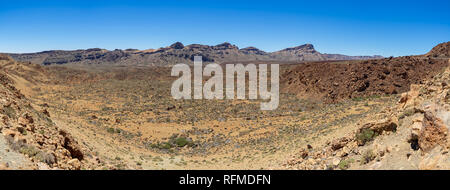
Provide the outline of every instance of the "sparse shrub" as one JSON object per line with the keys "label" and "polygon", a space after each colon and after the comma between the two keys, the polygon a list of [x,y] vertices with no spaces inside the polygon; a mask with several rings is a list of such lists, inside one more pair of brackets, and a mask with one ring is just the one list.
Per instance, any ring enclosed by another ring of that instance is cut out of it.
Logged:
{"label": "sparse shrub", "polygon": [[26,146],[22,146],[19,151],[21,153],[30,156],[28,157],[33,157],[39,153],[39,152],[34,146],[24,145]]}
{"label": "sparse shrub", "polygon": [[183,147],[189,144],[190,140],[189,142],[188,139],[183,137],[180,137],[176,139],[175,142],[178,147]]}
{"label": "sparse shrub", "polygon": [[113,128],[107,128],[107,132],[111,133],[115,133],[115,129]]}
{"label": "sparse shrub", "polygon": [[119,129],[115,129],[115,133],[122,133],[123,130]]}
{"label": "sparse shrub", "polygon": [[2,112],[10,118],[16,119],[16,113],[14,109],[12,107],[8,106],[7,107],[3,107],[3,111]]}
{"label": "sparse shrub", "polygon": [[169,143],[166,142],[159,144],[159,148],[162,149],[168,149],[172,148],[172,145]]}
{"label": "sparse shrub", "polygon": [[361,164],[366,164],[375,159],[376,158],[376,154],[371,150],[368,150],[364,152],[362,156],[360,162],[361,160]]}
{"label": "sparse shrub", "polygon": [[104,112],[110,111],[114,109],[113,108],[107,107],[103,107],[102,110]]}
{"label": "sparse shrub", "polygon": [[42,152],[37,153],[35,157],[40,161],[48,164],[51,165],[54,163],[56,163],[56,157],[52,154],[47,153],[40,151]]}
{"label": "sparse shrub", "polygon": [[5,136],[5,140],[9,143],[8,144],[13,150],[18,151],[24,146],[26,145],[21,141],[16,141],[15,142],[14,137],[10,136]]}
{"label": "sparse shrub", "polygon": [[136,135],[132,133],[122,130],[119,131],[119,132],[116,130],[117,133],[121,133],[120,134],[127,139],[131,139],[135,137]]}
{"label": "sparse shrub", "polygon": [[152,143],[154,144],[150,144],[149,147],[152,148],[158,148],[158,144]]}
{"label": "sparse shrub", "polygon": [[56,157],[52,154],[46,153],[42,151],[31,145],[28,145],[24,143],[20,142],[15,142],[12,137],[7,139],[11,148],[14,150],[16,150],[21,153],[30,156],[28,157],[33,157],[42,162],[46,163],[50,165],[57,162]]}
{"label": "sparse shrub", "polygon": [[354,160],[355,159],[345,159],[347,160],[343,160],[338,164],[338,168],[342,170],[345,170],[349,168],[352,162],[353,164]]}
{"label": "sparse shrub", "polygon": [[361,132],[356,135],[356,139],[358,142],[358,144],[364,145],[364,144],[373,140],[377,135],[373,130],[366,128],[367,129],[362,129]]}

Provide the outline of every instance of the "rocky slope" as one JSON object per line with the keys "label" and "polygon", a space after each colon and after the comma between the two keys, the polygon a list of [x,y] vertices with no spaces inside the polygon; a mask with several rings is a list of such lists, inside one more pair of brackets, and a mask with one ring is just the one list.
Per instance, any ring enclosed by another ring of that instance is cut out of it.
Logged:
{"label": "rocky slope", "polygon": [[431,51],[426,54],[427,56],[432,57],[440,57],[449,58],[450,56],[450,42],[447,42],[439,44],[438,45],[434,47]]}
{"label": "rocky slope", "polygon": [[450,169],[450,157],[448,152],[450,147],[450,137],[449,133],[450,127],[450,69],[448,66],[444,72],[436,75],[426,83],[411,86],[411,90],[402,94],[397,104],[387,108],[383,111],[362,121],[354,126],[353,132],[329,140],[321,146],[313,148],[309,147],[302,148],[285,163],[286,168],[297,169],[417,169]]}
{"label": "rocky slope", "polygon": [[59,128],[52,120],[51,114],[45,109],[45,105],[34,105],[26,98],[18,88],[21,86],[33,86],[21,76],[32,76],[37,78],[43,75],[42,70],[39,65],[27,64],[19,63],[4,55],[0,55],[0,129],[1,135],[0,146],[2,150],[0,152],[0,169],[87,169],[92,168],[97,160],[66,131]]}
{"label": "rocky slope", "polygon": [[349,56],[337,54],[323,54],[315,50],[312,44],[307,44],[274,52],[265,52],[254,47],[249,47],[240,49],[236,46],[229,43],[223,43],[218,45],[212,46],[196,44],[185,46],[181,43],[177,42],[168,47],[156,49],[143,50],[143,51],[132,49],[110,51],[96,48],[84,50],[66,51],[46,51],[37,53],[21,54],[10,54],[10,56],[19,61],[28,61],[33,63],[46,65],[57,64],[66,64],[70,63],[77,64],[143,64],[166,65],[170,65],[178,63],[192,63],[194,56],[198,55],[203,56],[203,62],[216,62],[221,63],[226,62],[249,61],[291,61],[295,62],[302,61],[346,60],[363,59],[368,59],[381,58],[381,56]]}
{"label": "rocky slope", "polygon": [[404,57],[379,59],[375,60],[336,62],[312,63],[304,63],[294,67],[281,75],[281,82],[284,86],[283,91],[296,94],[310,98],[313,97],[321,99],[334,103],[344,99],[351,99],[372,96],[377,96],[401,93],[408,91],[411,84],[419,83],[430,79],[437,73],[441,72],[448,64],[447,60],[422,56],[408,56]]}

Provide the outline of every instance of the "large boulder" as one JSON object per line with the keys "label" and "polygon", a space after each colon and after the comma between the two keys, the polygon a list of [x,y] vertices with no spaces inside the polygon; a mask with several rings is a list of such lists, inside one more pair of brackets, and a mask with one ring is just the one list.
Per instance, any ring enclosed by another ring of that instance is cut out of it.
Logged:
{"label": "large boulder", "polygon": [[442,119],[436,116],[436,112],[433,110],[427,110],[424,114],[424,118],[422,123],[422,127],[418,136],[418,143],[421,150],[425,152],[429,151],[438,145],[445,146],[446,146],[447,143],[448,129],[444,123]]}

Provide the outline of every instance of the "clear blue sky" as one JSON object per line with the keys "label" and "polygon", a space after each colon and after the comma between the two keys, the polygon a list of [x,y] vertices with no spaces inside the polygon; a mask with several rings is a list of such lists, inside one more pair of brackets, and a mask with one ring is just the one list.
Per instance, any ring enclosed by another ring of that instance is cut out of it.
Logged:
{"label": "clear blue sky", "polygon": [[36,0],[32,1],[10,0],[0,0],[0,52],[34,52],[46,50],[61,49],[67,50],[91,48],[120,49],[132,48],[141,49],[157,48],[167,46],[177,41],[187,44],[196,43],[214,45],[227,41],[240,47],[254,46],[268,52],[308,43],[314,44],[317,50],[324,53],[338,53],[350,55],[375,55],[392,56],[423,54],[440,42],[450,41],[450,0],[406,1],[385,0],[369,1],[285,1],[281,0],[271,1],[194,1],[144,1],[130,0],[126,1],[106,0],[75,1],[71,0]]}

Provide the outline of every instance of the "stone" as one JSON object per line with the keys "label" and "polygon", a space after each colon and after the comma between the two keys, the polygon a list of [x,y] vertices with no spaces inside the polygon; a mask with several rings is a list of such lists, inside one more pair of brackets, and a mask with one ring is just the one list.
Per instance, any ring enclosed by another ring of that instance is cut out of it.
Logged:
{"label": "stone", "polygon": [[302,148],[299,152],[300,157],[304,159],[308,156],[308,150]]}
{"label": "stone", "polygon": [[332,164],[335,166],[339,165],[339,164],[341,160],[340,158],[335,158],[332,160]]}
{"label": "stone", "polygon": [[331,145],[331,149],[334,151],[338,150],[344,147],[347,143],[351,141],[351,139],[346,137],[342,137],[342,138],[337,139],[332,142]]}
{"label": "stone", "polygon": [[67,162],[67,163],[70,167],[71,170],[80,170],[81,168],[81,162],[77,159],[73,159]]}
{"label": "stone", "polygon": [[18,123],[21,125],[25,127],[26,126],[30,124],[34,123],[34,119],[27,113],[22,116],[20,118],[19,116]]}

